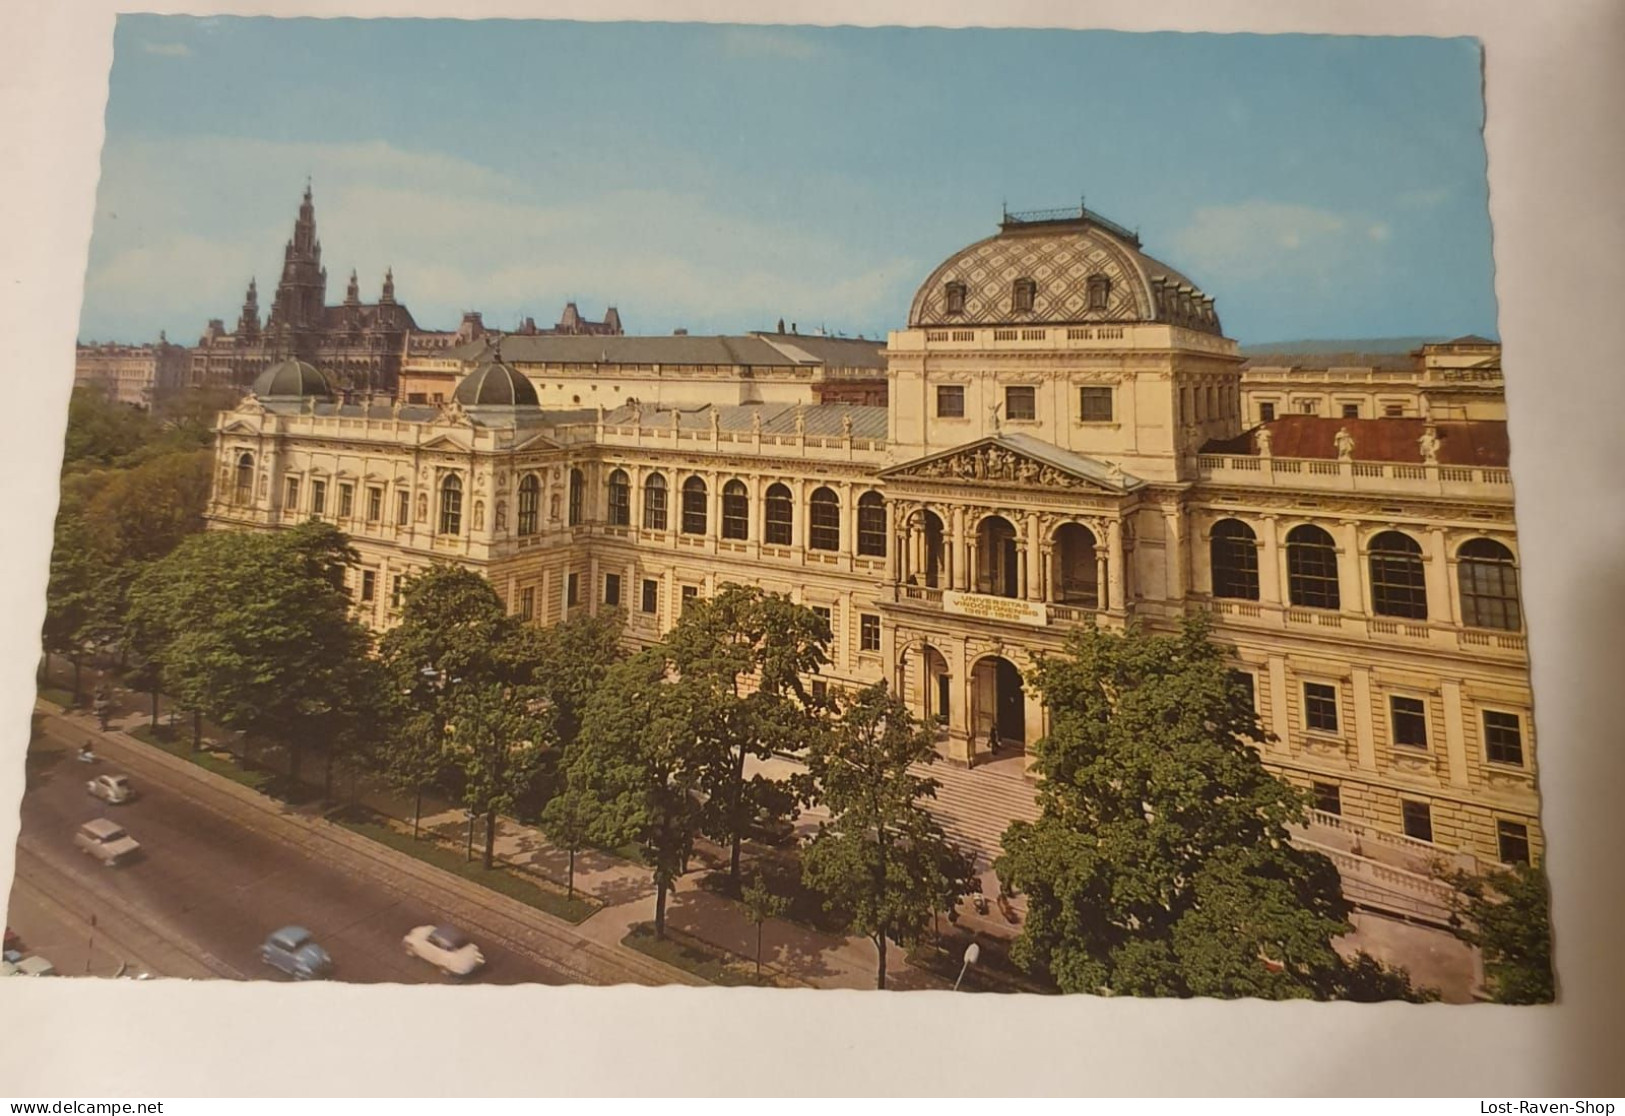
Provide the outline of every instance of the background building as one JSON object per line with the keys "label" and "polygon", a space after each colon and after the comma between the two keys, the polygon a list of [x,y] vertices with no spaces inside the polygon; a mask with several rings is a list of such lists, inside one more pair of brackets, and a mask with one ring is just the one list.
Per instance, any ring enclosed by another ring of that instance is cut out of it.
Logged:
{"label": "background building", "polygon": [[114,343],[89,343],[76,346],[75,387],[90,388],[104,393],[108,398],[131,406],[147,408],[185,384],[189,358],[186,348],[169,343],[163,333],[156,344],[130,345]]}

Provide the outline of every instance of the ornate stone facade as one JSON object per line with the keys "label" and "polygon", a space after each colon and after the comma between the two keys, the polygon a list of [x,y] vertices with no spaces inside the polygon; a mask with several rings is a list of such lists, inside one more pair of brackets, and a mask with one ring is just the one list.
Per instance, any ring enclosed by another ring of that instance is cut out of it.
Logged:
{"label": "ornate stone facade", "polygon": [[[390,625],[402,579],[438,560],[482,570],[514,611],[545,625],[575,610],[622,609],[631,641],[653,641],[674,622],[684,601],[732,580],[783,592],[827,614],[834,638],[827,684],[887,682],[938,729],[943,753],[969,766],[1024,749],[1045,733],[1045,709],[1022,675],[1080,624],[1171,630],[1192,610],[1207,611],[1247,682],[1268,737],[1257,744],[1267,764],[1315,796],[1311,841],[1358,834],[1338,865],[1381,895],[1390,870],[1372,849],[1507,861],[1540,855],[1534,731],[1503,424],[1297,417],[1250,430],[1235,343],[1200,325],[1145,319],[1110,326],[995,322],[951,329],[920,320],[887,341],[888,407],[753,401],[750,384],[716,373],[712,398],[615,400],[609,376],[575,408],[550,401],[543,376],[515,361],[543,396],[534,408],[256,402],[221,417],[213,524],[271,528],[320,514],[351,534],[363,559],[351,586],[369,624]],[[1101,238],[1112,231],[1085,217],[1003,235]]]}

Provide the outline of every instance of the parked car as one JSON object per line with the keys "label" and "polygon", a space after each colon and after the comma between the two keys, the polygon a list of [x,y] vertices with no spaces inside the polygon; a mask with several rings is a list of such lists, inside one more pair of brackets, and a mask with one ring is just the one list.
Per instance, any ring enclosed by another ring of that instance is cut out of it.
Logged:
{"label": "parked car", "polygon": [[42,977],[57,975],[55,968],[47,959],[36,955],[24,957],[12,951],[7,953],[0,963],[0,975]]}
{"label": "parked car", "polygon": [[264,964],[280,970],[297,980],[323,979],[332,974],[334,965],[332,958],[315,940],[310,931],[300,926],[290,925],[273,932],[261,946],[261,959]]}
{"label": "parked car", "polygon": [[413,928],[402,941],[407,953],[429,962],[448,974],[459,977],[466,977],[482,966],[486,960],[478,946],[456,927],[448,925],[427,925]]}
{"label": "parked car", "polygon": [[5,952],[20,951],[22,947],[22,943],[20,937],[15,930],[8,926],[4,927],[4,934],[3,949]]}
{"label": "parked car", "polygon": [[88,793],[111,804],[118,804],[130,800],[134,793],[127,776],[106,774],[87,781]]}
{"label": "parked car", "polygon": [[127,834],[123,827],[105,817],[85,822],[76,833],[74,840],[81,850],[102,861],[105,866],[112,867],[127,860],[139,851],[140,844]]}

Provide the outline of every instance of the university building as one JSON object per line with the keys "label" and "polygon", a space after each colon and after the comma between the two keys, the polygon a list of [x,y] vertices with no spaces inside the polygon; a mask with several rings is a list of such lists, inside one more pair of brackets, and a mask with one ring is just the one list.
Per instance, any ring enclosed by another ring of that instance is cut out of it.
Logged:
{"label": "university building", "polygon": [[[1335,379],[1246,363],[1222,330],[1213,299],[1111,221],[1084,209],[1006,217],[995,234],[954,254],[922,281],[904,327],[868,356],[777,333],[740,338],[500,338],[457,350],[445,402],[341,402],[320,370],[294,359],[266,370],[242,404],[219,418],[213,526],[272,528],[320,516],[349,533],[363,558],[351,581],[359,614],[379,628],[395,621],[405,579],[440,560],[481,570],[514,612],[542,625],[578,611],[622,610],[631,641],[652,642],[674,623],[685,602],[736,581],[786,593],[827,619],[834,641],[823,684],[888,683],[937,729],[942,754],[991,780],[1045,732],[1045,710],[1023,673],[1081,624],[1171,630],[1192,610],[1209,612],[1270,735],[1258,745],[1268,766],[1311,793],[1317,810],[1305,840],[1334,850],[1339,868],[1377,893],[1437,857],[1468,864],[1540,857],[1534,733],[1504,420],[1484,416],[1500,386],[1495,347],[1470,338],[1419,356],[1397,379]],[[884,376],[885,405],[821,398],[830,369],[873,378]]]}

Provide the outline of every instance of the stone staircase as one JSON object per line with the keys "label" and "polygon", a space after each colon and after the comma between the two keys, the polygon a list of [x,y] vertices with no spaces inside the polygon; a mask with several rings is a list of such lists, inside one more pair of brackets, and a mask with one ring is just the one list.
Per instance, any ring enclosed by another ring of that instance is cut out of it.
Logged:
{"label": "stone staircase", "polygon": [[975,852],[984,868],[1002,852],[1001,838],[1009,824],[1016,820],[1035,821],[1039,815],[1035,785],[1022,774],[1020,759],[1016,758],[967,769],[941,762],[916,769],[917,774],[934,779],[939,783],[936,798],[928,807],[948,837],[968,853]]}

